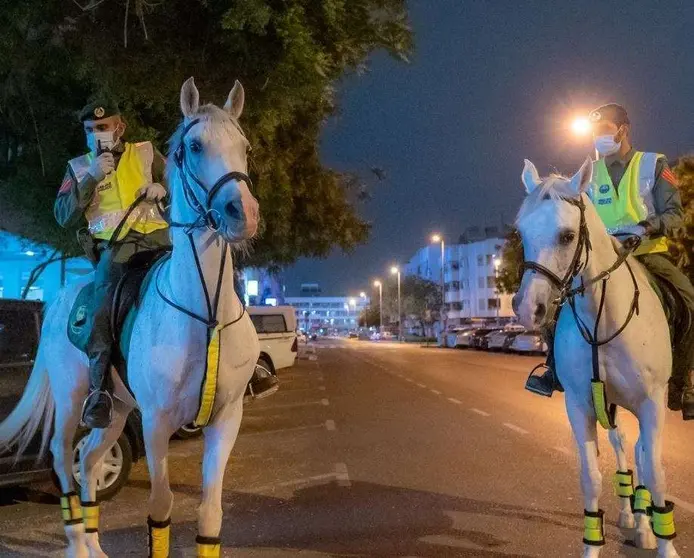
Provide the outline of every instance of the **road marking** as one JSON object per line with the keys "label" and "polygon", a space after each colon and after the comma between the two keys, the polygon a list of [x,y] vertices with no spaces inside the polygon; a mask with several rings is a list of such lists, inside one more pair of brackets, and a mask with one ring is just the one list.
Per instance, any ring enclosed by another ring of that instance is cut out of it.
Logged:
{"label": "road marking", "polygon": [[[280,429],[276,429],[260,431],[249,432],[247,433],[243,432],[239,434],[239,437],[246,437],[257,436],[261,435],[282,433],[303,431],[315,429],[324,428],[326,424],[320,424],[318,425],[310,425],[287,428]],[[194,453],[199,453],[199,448],[196,448]],[[187,454],[183,454],[180,456],[184,456]]]}
{"label": "road marking", "polygon": [[319,385],[318,390],[323,391],[327,390],[326,389],[326,387],[324,386],[320,386]]}
{"label": "road marking", "polygon": [[323,480],[332,480],[336,478],[336,473],[330,473],[328,474],[318,475],[304,478],[296,479],[288,481],[257,487],[240,488],[241,491],[256,492],[269,490],[273,490],[277,488],[308,484],[312,482]]}
{"label": "road marking", "polygon": [[560,446],[555,446],[553,449],[565,455],[570,456],[572,455],[571,451],[568,448]]}
{"label": "road marking", "polygon": [[325,406],[329,406],[329,400],[324,398],[324,399],[321,400],[321,405]]}
{"label": "road marking", "polygon": [[315,355],[309,355],[308,360],[311,361],[317,361],[318,359],[319,358]]}
{"label": "road marking", "polygon": [[347,469],[346,464],[342,463],[335,463],[335,475],[337,482],[339,486],[347,487],[351,487],[351,481],[350,481]]}
{"label": "road marking", "polygon": [[427,387],[426,385],[419,383],[416,384],[416,385],[421,388],[422,388],[426,389]]}
{"label": "road marking", "polygon": [[318,401],[311,401],[295,403],[291,403],[259,406],[251,405],[244,409],[244,413],[248,413],[254,411],[260,411],[278,409],[317,405],[326,405],[329,403],[323,403],[323,401],[328,401],[325,399]]}
{"label": "road marking", "polygon": [[448,398],[449,401],[455,404],[457,404],[459,405],[463,403],[459,400],[454,398]]}
{"label": "road marking", "polygon": [[471,408],[470,411],[477,414],[482,416],[487,417],[491,416],[490,413],[488,413],[479,409],[475,408]]}
{"label": "road marking", "polygon": [[433,389],[429,390],[435,395],[441,395],[441,392],[437,390]]}
{"label": "road marking", "polygon": [[694,514],[694,504],[687,502],[669,494],[668,499],[670,500],[677,506],[682,508],[693,514]]}
{"label": "road marking", "polygon": [[528,434],[529,432],[511,423],[503,423],[503,427],[504,426],[509,429],[518,433],[524,435]]}
{"label": "road marking", "polygon": [[410,378],[406,378],[406,381],[410,383],[414,383],[414,380]]}
{"label": "road marking", "polygon": [[325,426],[328,431],[336,431],[336,425],[335,421],[331,419],[326,421]]}

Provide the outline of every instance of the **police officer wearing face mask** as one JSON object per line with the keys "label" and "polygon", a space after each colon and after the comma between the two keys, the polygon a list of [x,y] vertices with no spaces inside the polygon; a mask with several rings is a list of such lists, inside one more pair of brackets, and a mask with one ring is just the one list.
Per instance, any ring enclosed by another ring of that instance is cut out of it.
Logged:
{"label": "police officer wearing face mask", "polygon": [[[689,326],[674,349],[673,369],[667,405],[673,410],[682,410],[684,420],[694,420],[694,288],[689,280],[668,258],[667,238],[682,226],[684,213],[679,193],[677,178],[669,167],[665,155],[636,151],[631,144],[631,125],[626,110],[618,104],[607,104],[591,112],[589,118],[592,125],[594,144],[597,153],[590,196],[609,233],[622,240],[629,237],[638,237],[642,241],[633,254],[656,278],[663,280],[674,288],[689,311]],[[553,355],[549,354],[547,362],[547,371],[541,376],[530,375],[525,389],[550,397],[555,389],[561,389],[553,370]],[[551,352],[554,343],[548,343]]]}
{"label": "police officer wearing face mask", "polygon": [[[83,218],[87,220],[89,233],[94,240],[98,261],[96,265],[93,303],[94,321],[87,347],[90,369],[90,391],[84,405],[83,422],[88,428],[106,428],[110,423],[112,409],[110,369],[112,348],[111,315],[111,303],[116,285],[125,272],[128,263],[135,254],[170,246],[168,225],[159,212],[156,203],[167,195],[165,184],[165,159],[150,142],[128,143],[122,140],[126,125],[115,103],[103,99],[85,106],[80,115],[89,152],[69,162],[54,208],[55,217],[61,226],[68,227],[79,223]],[[108,246],[113,234],[129,208],[142,193],[146,200],[135,208],[112,246]]]}

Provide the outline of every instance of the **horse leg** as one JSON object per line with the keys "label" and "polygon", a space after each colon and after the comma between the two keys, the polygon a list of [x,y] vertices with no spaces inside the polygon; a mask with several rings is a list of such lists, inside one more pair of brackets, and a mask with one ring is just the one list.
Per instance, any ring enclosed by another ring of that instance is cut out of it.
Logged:
{"label": "horse leg", "polygon": [[170,489],[168,469],[168,453],[169,441],[173,431],[165,415],[150,415],[143,420],[143,430],[147,461],[150,476],[151,490],[149,501],[148,531],[149,535],[149,558],[165,558],[169,557],[170,537],[170,516],[173,505],[173,494]]}
{"label": "horse leg", "polygon": [[85,524],[86,539],[90,554],[90,558],[106,558],[107,556],[100,547],[98,527],[99,521],[99,507],[96,500],[96,496],[99,473],[108,465],[104,463],[103,458],[105,454],[118,439],[123,429],[128,415],[131,409],[114,399],[114,405],[111,425],[106,429],[96,429],[91,431],[80,453],[80,467],[82,483],[81,502]]}
{"label": "horse leg", "polygon": [[581,468],[581,482],[584,500],[584,545],[583,558],[598,558],[602,547],[605,543],[604,536],[603,516],[604,512],[599,509],[599,499],[602,489],[602,477],[598,464],[598,454],[596,420],[594,414],[588,413],[576,403],[571,394],[567,392],[566,403],[567,413],[579,451]]}
{"label": "horse leg", "polygon": [[61,509],[68,545],[65,554],[66,558],[88,558],[89,552],[85,537],[85,531],[79,497],[75,491],[72,467],[73,443],[74,437],[80,418],[80,405],[75,401],[70,402],[65,398],[66,406],[56,403],[54,430],[50,444],[50,448],[53,458],[53,467],[60,483],[62,492],[61,501]]}
{"label": "horse leg", "polygon": [[614,483],[616,492],[620,500],[620,513],[618,526],[623,529],[632,529],[636,526],[631,506],[631,498],[634,492],[633,475],[633,471],[629,469],[625,449],[626,437],[618,423],[616,428],[609,431],[608,436],[616,455],[617,465],[618,469],[615,475]]}
{"label": "horse leg", "polygon": [[673,514],[674,504],[665,499],[667,489],[664,469],[662,463],[662,444],[665,416],[665,410],[664,403],[665,395],[663,391],[659,391],[654,398],[646,401],[639,411],[639,420],[642,443],[644,480],[646,485],[651,492],[653,501],[652,516],[653,531],[657,539],[658,553],[658,558],[680,558],[672,541],[676,534]]}
{"label": "horse leg", "polygon": [[199,557],[218,558],[221,554],[221,540],[219,536],[222,523],[222,503],[223,477],[229,456],[237,438],[242,418],[242,398],[240,397],[235,401],[227,405],[216,414],[212,423],[204,429],[204,451],[202,475],[203,479],[203,495],[198,514],[198,536],[196,540]]}
{"label": "horse leg", "polygon": [[642,435],[640,435],[635,447],[635,460],[639,486],[636,487],[633,509],[636,523],[636,529],[634,537],[634,543],[637,548],[650,549],[655,549],[657,545],[650,523],[650,508],[652,504],[651,494],[646,487],[645,458]]}

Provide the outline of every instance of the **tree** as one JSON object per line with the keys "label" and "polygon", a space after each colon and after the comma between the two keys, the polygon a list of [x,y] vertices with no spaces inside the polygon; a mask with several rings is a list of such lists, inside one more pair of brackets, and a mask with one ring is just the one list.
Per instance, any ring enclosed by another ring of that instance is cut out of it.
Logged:
{"label": "tree", "polygon": [[359,317],[359,327],[380,327],[380,311],[378,306],[369,305],[363,309]]}
{"label": "tree", "polygon": [[[440,286],[436,283],[416,276],[407,276],[402,278],[401,285],[401,303],[402,319],[411,321],[417,326],[422,327],[426,324],[432,323],[438,319],[442,302]],[[393,282],[384,293],[384,314],[390,316],[391,323],[399,323],[398,311],[397,286]]]}
{"label": "tree", "polygon": [[501,262],[496,280],[497,288],[501,293],[510,294],[515,294],[519,288],[522,273],[523,255],[523,249],[520,234],[514,227],[505,236],[505,241],[501,255]]}
{"label": "tree", "polygon": [[260,237],[243,263],[280,267],[294,262],[299,256],[324,257],[336,246],[347,251],[367,238],[370,226],[359,217],[350,199],[363,197],[350,189],[359,181],[324,167],[319,160],[318,141],[323,122],[337,110],[334,84],[347,73],[363,71],[369,54],[379,48],[405,61],[413,46],[404,0],[173,0],[165,2],[94,0],[88,6],[57,0],[27,0],[4,4],[0,20],[0,190],[2,227],[63,250],[76,251],[73,232],[60,230],[53,218],[52,205],[68,159],[83,151],[83,139],[74,115],[94,94],[105,94],[119,99],[129,127],[127,138],[150,139],[161,149],[179,120],[178,103],[180,85],[193,74],[204,98],[222,103],[235,77],[246,87],[248,104],[243,123],[253,147],[250,169],[263,217]]}
{"label": "tree", "polygon": [[686,156],[680,158],[674,170],[679,180],[679,190],[685,212],[683,227],[676,233],[670,244],[670,252],[679,266],[690,279],[694,281],[694,156]]}

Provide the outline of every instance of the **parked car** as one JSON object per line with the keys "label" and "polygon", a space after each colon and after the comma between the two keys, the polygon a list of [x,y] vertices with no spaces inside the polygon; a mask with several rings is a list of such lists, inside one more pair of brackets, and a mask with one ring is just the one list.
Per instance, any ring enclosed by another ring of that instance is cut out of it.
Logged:
{"label": "parked car", "polygon": [[485,350],[488,348],[488,341],[487,336],[491,333],[495,333],[501,330],[497,328],[481,328],[476,330],[472,336],[470,341],[471,347],[476,349]]}
{"label": "parked car", "polygon": [[525,331],[523,326],[508,326],[502,330],[493,332],[488,335],[487,346],[488,350],[493,351],[500,351],[507,350],[515,337],[517,335]]}
{"label": "parked car", "polygon": [[461,331],[456,334],[455,345],[456,348],[467,348],[471,347],[471,342],[473,334],[474,336],[475,329],[471,328],[466,330]]}
{"label": "parked car", "polygon": [[350,331],[348,335],[348,338],[351,339],[358,339],[358,335],[357,332],[353,331]]}
{"label": "parked car", "polygon": [[[0,299],[0,409],[0,421],[8,416],[21,397],[32,369],[37,349],[42,319],[43,303],[35,301]],[[133,463],[144,456],[144,448],[140,413],[136,409],[128,417],[123,433],[106,454],[104,467],[97,480],[97,497],[101,500],[112,498],[126,482]],[[14,448],[0,452],[0,487],[24,484],[52,478],[58,487],[57,477],[53,473],[50,453],[39,459],[41,431],[30,443],[26,452],[18,459]],[[79,450],[85,443],[88,430],[80,428],[74,437],[73,475],[78,485],[80,480],[79,465]]]}
{"label": "parked car", "polygon": [[290,306],[249,306],[248,312],[257,331],[261,350],[258,364],[268,369],[273,375],[277,375],[277,371],[294,365],[297,357],[298,347],[298,338],[296,332],[296,316],[294,308]]}
{"label": "parked car", "polygon": [[546,354],[548,348],[540,332],[536,331],[531,331],[518,334],[514,339],[510,346],[510,351],[515,352],[529,354]]}

